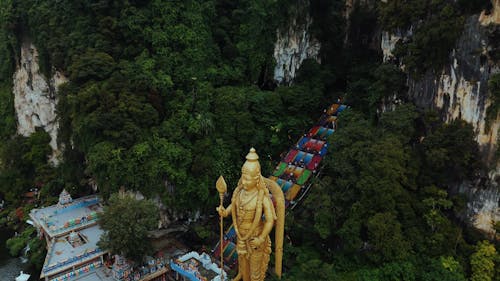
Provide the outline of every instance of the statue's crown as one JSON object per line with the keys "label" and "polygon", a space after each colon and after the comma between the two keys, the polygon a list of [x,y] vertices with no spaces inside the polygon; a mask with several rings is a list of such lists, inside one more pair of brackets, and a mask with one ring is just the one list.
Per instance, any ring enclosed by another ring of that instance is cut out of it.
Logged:
{"label": "statue's crown", "polygon": [[260,174],[260,164],[258,160],[259,158],[258,154],[257,154],[255,149],[252,147],[249,152],[246,156],[246,160],[242,168],[242,172],[245,173],[256,175]]}

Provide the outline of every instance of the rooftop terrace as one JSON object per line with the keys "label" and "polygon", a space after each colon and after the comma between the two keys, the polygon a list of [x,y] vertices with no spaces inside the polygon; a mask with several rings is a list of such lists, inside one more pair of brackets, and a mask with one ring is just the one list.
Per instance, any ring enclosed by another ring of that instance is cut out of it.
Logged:
{"label": "rooftop terrace", "polygon": [[68,204],[58,204],[40,209],[33,209],[30,213],[30,217],[36,224],[40,225],[51,238],[54,237],[62,236],[74,230],[81,229],[96,223],[98,217],[98,213],[103,211],[97,196],[87,196],[85,197],[79,198]]}
{"label": "rooftop terrace", "polygon": [[46,275],[50,276],[56,274],[74,266],[78,267],[79,264],[85,263],[98,257],[105,253],[96,246],[103,232],[97,224],[88,228],[79,231],[79,238],[76,239],[80,242],[69,243],[72,241],[68,235],[55,238],[54,242],[48,251],[47,256],[42,271],[41,277]]}
{"label": "rooftop terrace", "polygon": [[78,281],[117,281],[112,277],[111,270],[105,267],[100,267],[88,273],[83,274],[79,276]]}
{"label": "rooftop terrace", "polygon": [[[209,255],[205,253],[199,254],[196,252],[190,252],[186,254],[175,259],[170,261],[170,266],[173,270],[177,272],[191,281],[221,281],[221,269],[214,263],[212,261]],[[227,280],[227,276],[225,271],[222,272],[223,280]]]}

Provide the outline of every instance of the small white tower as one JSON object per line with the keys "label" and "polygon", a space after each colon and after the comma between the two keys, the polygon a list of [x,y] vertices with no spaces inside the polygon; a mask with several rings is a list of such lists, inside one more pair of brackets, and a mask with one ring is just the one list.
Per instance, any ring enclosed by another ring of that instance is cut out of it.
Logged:
{"label": "small white tower", "polygon": [[59,204],[62,205],[68,204],[72,202],[73,201],[71,196],[64,188],[63,190],[59,196]]}

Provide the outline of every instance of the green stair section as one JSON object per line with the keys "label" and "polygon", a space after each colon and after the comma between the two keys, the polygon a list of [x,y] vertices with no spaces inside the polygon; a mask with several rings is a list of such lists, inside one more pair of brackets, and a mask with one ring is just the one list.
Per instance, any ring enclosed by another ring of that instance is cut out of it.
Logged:
{"label": "green stair section", "polygon": [[282,175],[287,167],[287,164],[283,162],[281,162],[277,168],[277,170],[273,173],[273,177],[274,176],[278,177]]}
{"label": "green stair section", "polygon": [[298,179],[297,182],[298,185],[302,185],[308,180],[312,173],[311,171],[306,169]]}

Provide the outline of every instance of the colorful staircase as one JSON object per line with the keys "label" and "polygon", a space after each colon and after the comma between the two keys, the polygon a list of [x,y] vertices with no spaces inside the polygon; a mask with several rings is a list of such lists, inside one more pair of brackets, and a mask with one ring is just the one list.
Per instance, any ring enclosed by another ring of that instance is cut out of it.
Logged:
{"label": "colorful staircase", "polygon": [[[325,110],[317,123],[307,133],[302,136],[296,144],[282,159],[272,174],[269,178],[277,182],[282,189],[285,196],[285,206],[292,209],[304,198],[311,186],[310,180],[319,170],[319,165],[326,154],[328,145],[327,138],[335,132],[338,114],[347,108],[346,105],[335,103]],[[223,250],[224,264],[230,267],[234,267],[237,263],[236,243],[236,234],[233,226],[231,225],[224,235]],[[212,251],[215,258],[219,261],[221,252],[219,241]]]}

